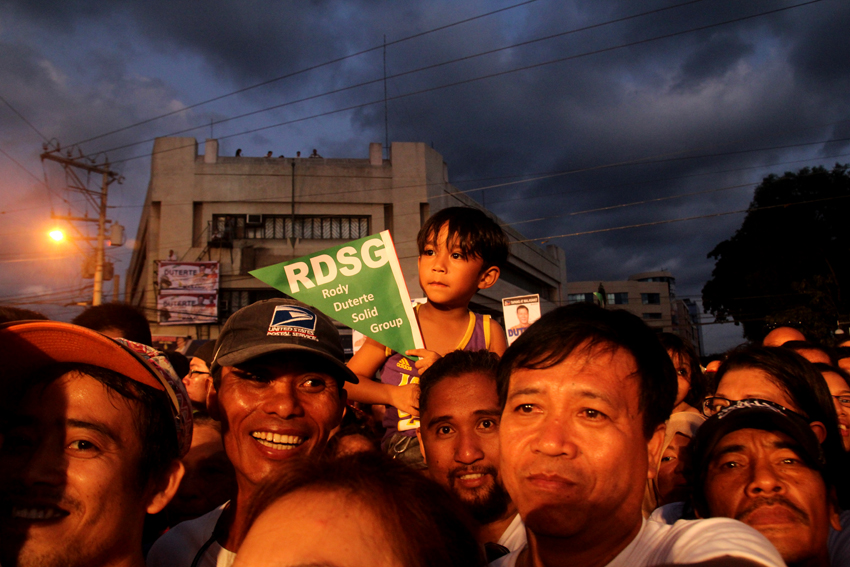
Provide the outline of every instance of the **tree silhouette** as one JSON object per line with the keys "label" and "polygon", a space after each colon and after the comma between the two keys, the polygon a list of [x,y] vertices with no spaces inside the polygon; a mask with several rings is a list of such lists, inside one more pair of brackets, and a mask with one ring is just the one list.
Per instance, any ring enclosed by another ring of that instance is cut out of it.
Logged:
{"label": "tree silhouette", "polygon": [[829,338],[839,322],[848,320],[850,292],[850,178],[847,165],[837,164],[831,171],[820,167],[766,177],[756,190],[744,221],[733,237],[718,244],[707,256],[716,260],[712,276],[703,289],[703,303],[706,312],[714,315],[717,321],[731,320],[743,326],[745,338],[758,342],[773,326],[794,325],[810,338],[822,341]]}

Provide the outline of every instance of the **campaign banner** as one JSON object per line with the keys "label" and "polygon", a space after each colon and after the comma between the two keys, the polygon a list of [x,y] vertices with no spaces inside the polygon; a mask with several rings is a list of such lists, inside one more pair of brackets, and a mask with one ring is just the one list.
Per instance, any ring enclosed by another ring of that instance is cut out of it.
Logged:
{"label": "campaign banner", "polygon": [[403,353],[409,349],[425,348],[389,231],[384,231],[379,234],[369,236],[289,261],[251,271],[251,275],[290,296],[316,308],[332,318],[373,339],[396,352]]}
{"label": "campaign banner", "polygon": [[218,323],[217,295],[205,293],[186,293],[182,294],[162,294],[158,296],[157,306],[159,317],[159,324],[164,325],[193,324]]}
{"label": "campaign banner", "polygon": [[519,296],[502,299],[503,311],[508,344],[510,345],[533,323],[540,318],[540,301],[538,293],[533,295]]}
{"label": "campaign banner", "polygon": [[207,293],[217,293],[219,288],[219,263],[214,261],[202,262],[159,261],[158,266],[158,289],[160,294]]}

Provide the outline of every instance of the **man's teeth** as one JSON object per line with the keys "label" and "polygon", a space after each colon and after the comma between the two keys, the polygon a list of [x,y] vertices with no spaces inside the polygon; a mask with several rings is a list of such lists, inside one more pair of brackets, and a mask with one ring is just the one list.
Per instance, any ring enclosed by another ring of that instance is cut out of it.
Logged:
{"label": "man's teeth", "polygon": [[847,430],[847,426],[843,424],[839,423],[839,428],[843,430]]}
{"label": "man's teeth", "polygon": [[12,509],[12,517],[37,520],[50,520],[63,514],[61,512],[52,508],[18,508],[16,507]]}
{"label": "man's teeth", "polygon": [[485,475],[482,473],[472,473],[468,474],[460,475],[459,478],[463,480],[475,480],[483,477]]}
{"label": "man's teeth", "polygon": [[293,449],[304,442],[304,437],[289,435],[282,435],[277,433],[267,432],[261,432],[257,431],[250,434],[261,444],[267,447],[278,449]]}

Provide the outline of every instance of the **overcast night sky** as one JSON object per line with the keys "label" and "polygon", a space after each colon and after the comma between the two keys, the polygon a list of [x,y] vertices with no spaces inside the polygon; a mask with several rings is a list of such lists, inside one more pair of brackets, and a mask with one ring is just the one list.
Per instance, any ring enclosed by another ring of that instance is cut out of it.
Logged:
{"label": "overcast night sky", "polygon": [[[82,215],[87,208],[80,194],[67,195],[59,166],[41,164],[42,143],[55,138],[65,147],[77,143],[85,155],[107,157],[126,179],[110,187],[110,217],[128,227],[128,244],[109,252],[120,274],[127,268],[149,177],[152,138],[171,135],[220,138],[222,155],[306,154],[316,147],[327,158],[368,157],[368,142],[385,140],[383,42],[386,37],[389,140],[432,143],[448,164],[450,181],[526,235],[565,248],[569,280],[626,279],[631,273],[668,268],[676,276],[678,296],[697,299],[714,265],[705,255],[740,226],[746,208],[758,183],[768,174],[850,161],[850,3],[845,0],[490,0],[398,2],[366,0],[326,1],[115,0],[108,2],[5,0],[0,9],[0,304],[21,304],[67,321],[82,309],[61,305],[90,298],[90,281],[79,277],[80,255],[72,247],[47,241],[51,213]],[[739,329],[730,324],[704,326],[707,351],[718,351],[741,341]]]}

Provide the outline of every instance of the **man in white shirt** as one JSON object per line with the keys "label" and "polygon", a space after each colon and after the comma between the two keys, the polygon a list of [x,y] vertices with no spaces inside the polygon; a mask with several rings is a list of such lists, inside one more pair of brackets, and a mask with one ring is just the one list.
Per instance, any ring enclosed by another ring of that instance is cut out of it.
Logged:
{"label": "man in white shirt", "polygon": [[429,476],[452,494],[465,506],[477,523],[477,538],[487,551],[488,559],[493,560],[525,545],[525,530],[514,505],[502,486],[498,469],[499,453],[499,425],[501,412],[495,380],[499,357],[492,352],[482,351],[455,351],[436,361],[421,377],[419,405],[421,426],[417,433]]}
{"label": "man in white shirt", "polygon": [[500,469],[503,481],[527,528],[528,546],[496,561],[493,565],[549,567],[564,565],[635,567],[674,564],[751,566],[784,564],[778,553],[762,535],[742,523],[727,519],[684,521],[671,526],[642,519],[641,506],[647,479],[654,475],[667,420],[676,398],[677,380],[673,365],[654,334],[640,319],[624,311],[607,310],[588,304],[575,304],[553,310],[534,324],[505,352],[498,373],[500,399],[503,409],[500,431]]}

